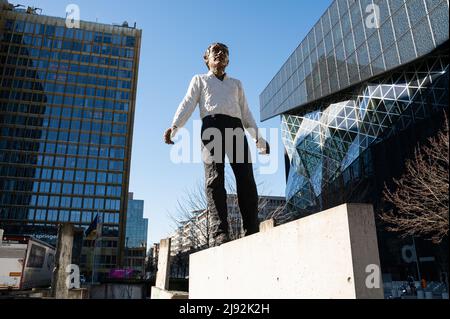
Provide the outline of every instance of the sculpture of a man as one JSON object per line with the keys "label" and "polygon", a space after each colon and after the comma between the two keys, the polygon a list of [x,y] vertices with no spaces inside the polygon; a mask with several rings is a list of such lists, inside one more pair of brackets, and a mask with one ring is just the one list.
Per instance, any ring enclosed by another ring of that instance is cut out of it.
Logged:
{"label": "sculpture of a man", "polygon": [[164,141],[168,144],[173,144],[172,138],[178,129],[186,123],[197,105],[199,105],[202,122],[202,155],[205,171],[205,183],[209,215],[212,226],[211,233],[214,245],[219,245],[230,240],[229,235],[229,227],[227,219],[227,198],[224,171],[226,153],[236,179],[236,186],[239,206],[242,217],[244,231],[246,236],[259,232],[258,207],[258,197],[249,148],[245,134],[245,128],[254,140],[261,154],[270,154],[269,144],[259,135],[257,126],[248,106],[242,85],[239,80],[230,77],[224,72],[229,63],[229,51],[227,46],[221,43],[213,43],[207,49],[204,55],[204,60],[209,70],[208,74],[195,75],[191,81],[187,94],[177,109],[171,127],[164,132]]}

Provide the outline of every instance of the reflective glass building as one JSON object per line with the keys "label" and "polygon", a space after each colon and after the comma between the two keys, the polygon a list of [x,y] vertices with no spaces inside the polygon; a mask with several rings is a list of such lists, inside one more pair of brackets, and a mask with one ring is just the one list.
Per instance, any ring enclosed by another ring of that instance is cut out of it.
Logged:
{"label": "reflective glass building", "polygon": [[[405,168],[405,161],[414,155],[414,148],[441,129],[448,109],[449,62],[448,57],[449,5],[447,0],[336,0],[329,7],[260,95],[261,119],[268,119],[280,114],[283,141],[289,168],[286,191],[289,210],[300,217],[348,202],[373,203],[376,213],[383,209],[382,192],[385,185],[392,186],[393,179],[401,176]],[[400,241],[397,234],[387,233],[379,226],[379,243],[383,272],[397,280],[405,278],[407,273],[415,274],[414,265],[402,259],[402,249],[410,244],[411,240]],[[448,251],[441,254],[441,249],[449,244],[433,245],[421,241],[417,247],[435,262],[422,265],[430,279],[437,280],[443,271],[448,272]]]}
{"label": "reflective glass building", "polygon": [[129,193],[128,206],[127,218],[126,231],[126,247],[130,248],[137,247],[142,247],[147,245],[148,219],[143,217],[144,215],[144,200],[137,200],[133,198],[133,193]]}
{"label": "reflective glass building", "polygon": [[125,267],[136,270],[140,275],[144,275],[145,271],[145,263],[147,243],[148,225],[148,219],[143,217],[144,215],[144,201],[140,200],[134,199],[133,193],[129,193],[125,241]]}
{"label": "reflective glass building", "polygon": [[[86,22],[81,21],[80,28],[66,28],[65,19],[35,14],[34,9],[22,10],[15,9],[4,1],[0,15],[0,228],[4,229],[6,234],[28,234],[55,244],[57,223],[69,222],[86,229],[98,213],[104,222],[99,272],[106,271],[120,263],[123,252],[132,138],[141,32],[135,28]],[[81,256],[82,266],[90,263],[86,252]],[[90,244],[87,240],[84,251],[88,250]]]}

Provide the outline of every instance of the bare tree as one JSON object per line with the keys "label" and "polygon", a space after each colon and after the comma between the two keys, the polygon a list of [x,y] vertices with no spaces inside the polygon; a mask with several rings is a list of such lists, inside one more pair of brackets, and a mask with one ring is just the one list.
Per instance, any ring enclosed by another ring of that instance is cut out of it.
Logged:
{"label": "bare tree", "polygon": [[446,117],[444,128],[434,137],[429,139],[427,144],[416,149],[414,159],[406,161],[406,170],[402,177],[394,180],[395,190],[391,191],[385,186],[383,194],[386,201],[392,204],[395,208],[381,214],[381,219],[389,224],[388,230],[402,233],[402,237],[413,236],[420,236],[431,239],[435,243],[441,242],[444,237],[448,235],[449,219],[448,211],[449,205],[449,146],[448,123]]}
{"label": "bare tree", "polygon": [[211,232],[211,222],[207,209],[207,200],[203,185],[201,182],[197,182],[193,188],[186,190],[183,198],[177,200],[177,206],[176,213],[170,215],[176,230],[178,231],[189,247],[182,247],[182,250],[190,250],[198,248],[205,248],[209,247]]}
{"label": "bare tree", "polygon": [[[176,227],[180,232],[182,228],[186,229],[188,233],[183,233],[184,239],[192,247],[183,247],[184,250],[194,250],[207,248],[211,246],[212,232],[211,234],[212,222],[207,209],[207,201],[204,186],[204,179],[199,182],[197,182],[193,188],[186,191],[184,198],[178,200],[177,210],[175,215],[170,216]],[[236,194],[235,184],[233,179],[227,172],[225,180],[225,183],[228,196],[227,201],[228,211],[229,233],[231,240],[241,238],[245,235],[242,228],[242,219],[239,211],[238,198]],[[285,206],[279,207],[265,216],[264,219],[275,218],[280,217],[285,210]],[[269,202],[265,197],[259,197],[258,210],[260,212],[266,209]]]}
{"label": "bare tree", "polygon": [[[186,190],[183,197],[177,200],[177,208],[175,214],[169,214],[174,226],[175,230],[178,234],[178,240],[172,242],[172,246],[176,252],[171,261],[171,275],[180,278],[184,277],[188,274],[189,264],[189,254],[193,252],[211,247],[212,243],[212,220],[207,209],[207,201],[204,186],[204,179],[194,185],[191,189]],[[234,181],[230,178],[230,174],[226,174],[225,184],[228,196],[227,199],[229,230],[230,239],[233,240],[243,237],[245,235],[242,228],[242,219],[239,210],[238,199],[234,185]],[[260,216],[264,219],[273,218],[279,221],[285,211],[285,204],[272,210],[268,199],[260,196],[258,206],[259,212],[265,211],[268,212],[265,216]]]}
{"label": "bare tree", "polygon": [[287,204],[285,201],[285,203],[276,207],[275,209],[271,210],[267,216],[264,216],[264,220],[273,219],[277,225],[283,224],[288,222],[294,219],[294,215],[289,215],[287,211]]}

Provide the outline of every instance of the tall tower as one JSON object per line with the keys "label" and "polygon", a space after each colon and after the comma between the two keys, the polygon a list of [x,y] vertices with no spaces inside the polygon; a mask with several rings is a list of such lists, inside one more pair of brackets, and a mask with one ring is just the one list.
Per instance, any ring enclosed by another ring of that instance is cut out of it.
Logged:
{"label": "tall tower", "polygon": [[[56,224],[68,222],[86,229],[98,214],[103,222],[102,248],[97,252],[100,264],[95,267],[103,274],[122,263],[127,209],[132,140],[141,36],[141,31],[126,24],[120,26],[80,21],[80,28],[68,28],[64,18],[39,15],[33,8],[17,9],[2,0],[0,20],[0,228],[4,229],[6,234],[31,235],[54,244],[56,239]],[[85,241],[80,265],[87,269],[89,264],[90,241]]]}

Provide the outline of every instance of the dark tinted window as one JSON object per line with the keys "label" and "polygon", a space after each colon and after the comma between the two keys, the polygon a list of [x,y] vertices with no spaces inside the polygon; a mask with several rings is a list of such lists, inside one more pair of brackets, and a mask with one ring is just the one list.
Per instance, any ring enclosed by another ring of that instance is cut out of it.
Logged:
{"label": "dark tinted window", "polygon": [[34,268],[42,268],[45,258],[45,252],[46,252],[45,248],[36,245],[32,245],[30,253],[27,264],[27,267]]}

